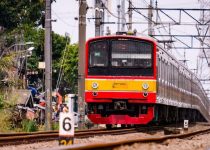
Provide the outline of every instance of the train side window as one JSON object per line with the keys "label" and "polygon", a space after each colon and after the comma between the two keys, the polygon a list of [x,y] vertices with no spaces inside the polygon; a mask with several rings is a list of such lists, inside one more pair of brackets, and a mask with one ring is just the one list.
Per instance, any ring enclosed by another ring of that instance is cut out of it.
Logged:
{"label": "train side window", "polygon": [[[164,63],[165,67],[165,81],[168,81],[167,80],[167,72],[168,74],[167,70],[168,71],[166,62]],[[165,82],[165,83],[166,83],[167,82]]]}
{"label": "train side window", "polygon": [[161,80],[163,75],[161,74],[163,74],[162,65],[162,60],[160,58],[160,78]]}
{"label": "train side window", "polygon": [[164,71],[164,97],[167,97],[167,91],[166,87],[167,75],[167,67],[166,62],[162,63],[164,64],[164,69],[163,67]]}
{"label": "train side window", "polygon": [[177,88],[179,86],[179,82],[178,77],[179,79],[179,71],[177,67],[176,70],[176,82]]}
{"label": "train side window", "polygon": [[172,67],[170,66],[172,66],[170,62],[169,64],[169,83],[173,82],[172,81],[171,74],[172,76]]}
{"label": "train side window", "polygon": [[174,73],[175,69],[174,71],[174,65],[172,65],[172,83],[174,86],[175,81],[174,83],[175,78],[174,80],[175,75],[174,77]]}
{"label": "train side window", "polygon": [[161,59],[159,58],[157,58],[158,62],[158,68],[157,66],[158,72],[158,74],[157,78],[159,79],[157,79],[158,83],[157,90],[157,94],[160,95],[160,91],[161,81]]}

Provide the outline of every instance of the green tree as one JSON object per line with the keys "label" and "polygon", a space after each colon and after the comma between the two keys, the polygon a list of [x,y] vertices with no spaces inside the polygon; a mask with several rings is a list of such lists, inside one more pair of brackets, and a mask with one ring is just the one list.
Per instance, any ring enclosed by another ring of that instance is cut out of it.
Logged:
{"label": "green tree", "polygon": [[[67,47],[67,51],[62,53],[62,55],[66,55],[64,57],[64,62],[61,66],[63,67],[63,84],[72,90],[70,91],[77,94],[77,90],[78,68],[78,44],[72,44]],[[60,62],[62,62],[61,60]]]}
{"label": "green tree", "polygon": [[[23,39],[26,41],[30,41],[34,42],[34,44],[35,50],[33,51],[32,58],[31,56],[28,60],[28,68],[31,69],[37,69],[38,67],[38,61],[43,61],[44,59],[44,30],[39,28],[33,28],[29,26],[27,26],[23,29],[25,30],[24,33],[25,38]],[[52,33],[52,55],[53,69],[56,70],[58,69],[59,65],[59,60],[66,45],[67,41],[67,39],[63,36],[60,35],[53,32]]]}
{"label": "green tree", "polygon": [[23,24],[29,24],[33,26],[36,26],[40,25],[41,22],[40,22],[42,15],[42,11],[44,11],[45,7],[44,0],[1,0],[0,5],[0,26],[2,26],[5,28],[10,30],[22,25]]}
{"label": "green tree", "polygon": [[[55,88],[57,81],[60,68],[62,67],[62,71],[63,71],[62,75],[62,79],[61,84],[62,82],[62,87],[66,87],[71,89],[71,92],[76,92],[77,90],[77,76],[78,64],[78,45],[76,44],[72,44],[70,45],[67,40],[66,37],[60,35],[53,32],[52,33],[52,57],[53,81],[53,88]],[[24,41],[30,41],[34,42],[34,46],[35,48],[33,51],[32,56],[27,58],[27,66],[28,70],[39,70],[40,76],[41,78],[43,74],[43,72],[42,71],[38,69],[38,62],[40,61],[44,61],[44,30],[39,28],[35,28],[28,25],[25,25],[21,27],[22,32],[24,35]],[[64,52],[65,47],[68,48]],[[13,32],[17,31],[18,33],[18,29],[17,29]],[[65,59],[62,61],[63,57]],[[1,61],[0,64],[1,66]]]}
{"label": "green tree", "polygon": [[[31,28],[30,26],[26,26],[24,30],[25,36],[25,41],[33,41],[34,43],[35,50],[33,52],[32,56],[28,58],[28,63],[27,68],[31,70],[38,70],[38,62],[40,61],[44,61],[44,31],[43,29],[35,28]],[[53,88],[55,88],[58,77],[59,72],[61,65],[61,59],[63,56],[63,52],[66,46],[67,46],[69,50],[69,47],[75,47],[69,45],[67,39],[63,36],[60,35],[53,32],[52,35],[52,58],[53,80]],[[66,72],[64,76],[63,79],[68,79],[65,76],[70,75]],[[68,60],[64,62],[69,62]],[[69,81],[72,83],[72,81],[68,80]],[[74,74],[73,76],[75,76]]]}

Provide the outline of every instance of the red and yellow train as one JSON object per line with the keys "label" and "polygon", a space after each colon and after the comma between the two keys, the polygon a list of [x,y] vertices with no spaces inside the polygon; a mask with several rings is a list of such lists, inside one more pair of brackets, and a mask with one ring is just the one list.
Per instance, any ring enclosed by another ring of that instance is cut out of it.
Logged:
{"label": "red and yellow train", "polygon": [[199,81],[194,74],[181,64],[172,56],[162,48],[158,44],[155,40],[149,37],[142,37],[123,35],[113,35],[93,38],[87,41],[86,46],[85,95],[85,100],[87,104],[88,113],[88,117],[93,123],[100,124],[105,124],[110,127],[113,124],[129,125],[134,124],[147,124],[151,122],[167,122],[180,121],[186,119],[194,121],[209,121],[209,104],[208,99]]}

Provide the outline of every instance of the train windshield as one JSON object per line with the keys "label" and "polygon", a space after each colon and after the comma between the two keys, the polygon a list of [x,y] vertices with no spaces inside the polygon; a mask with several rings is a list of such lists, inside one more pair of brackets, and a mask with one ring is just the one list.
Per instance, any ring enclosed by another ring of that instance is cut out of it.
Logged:
{"label": "train windshield", "polygon": [[96,41],[98,42],[94,42],[90,44],[89,48],[90,52],[89,57],[89,66],[92,67],[107,67],[108,65],[108,49],[107,51],[108,45],[106,41]]}
{"label": "train windshield", "polygon": [[152,42],[150,42],[143,40],[124,38],[110,38],[108,39],[103,39],[90,42],[88,48],[88,74],[91,75],[97,75],[124,76],[152,76],[154,75],[153,58],[153,49],[154,47]]}
{"label": "train windshield", "polygon": [[116,41],[112,41],[111,48],[111,63],[112,67],[123,67],[127,68],[130,67],[147,68],[151,68],[152,66],[152,46],[150,43],[142,41],[128,40],[114,40]]}

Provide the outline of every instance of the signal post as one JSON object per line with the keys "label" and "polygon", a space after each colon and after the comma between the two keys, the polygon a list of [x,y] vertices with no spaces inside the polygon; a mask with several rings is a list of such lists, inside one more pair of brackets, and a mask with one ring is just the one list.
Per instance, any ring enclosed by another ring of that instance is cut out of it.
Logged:
{"label": "signal post", "polygon": [[72,145],[74,142],[74,134],[75,132],[74,127],[75,123],[74,118],[73,101],[73,99],[69,99],[67,102],[68,110],[68,112],[60,112],[59,123],[59,145]]}
{"label": "signal post", "polygon": [[59,145],[72,145],[74,140],[74,114],[70,112],[66,113],[62,112],[60,113],[59,126]]}

